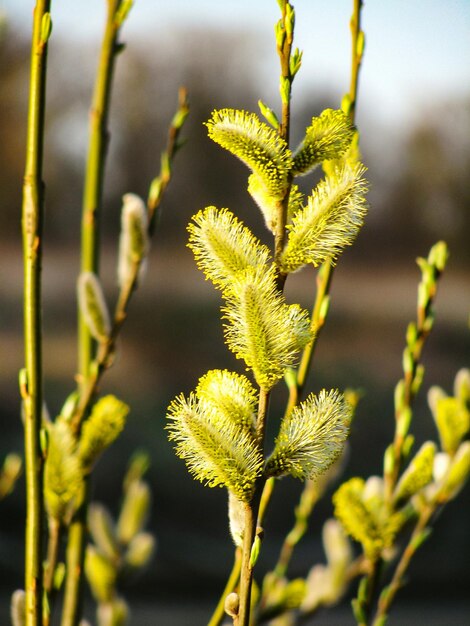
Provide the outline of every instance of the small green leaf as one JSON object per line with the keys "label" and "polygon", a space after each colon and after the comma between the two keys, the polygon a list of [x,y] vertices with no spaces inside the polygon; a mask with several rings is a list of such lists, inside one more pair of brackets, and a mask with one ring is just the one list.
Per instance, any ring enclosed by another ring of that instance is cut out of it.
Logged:
{"label": "small green leaf", "polygon": [[274,111],[269,107],[261,100],[258,100],[258,104],[261,113],[272,127],[277,130],[279,129],[279,122],[277,117]]}
{"label": "small green leaf", "polygon": [[43,13],[41,24],[41,34],[40,41],[42,45],[46,44],[48,41],[52,32],[52,21],[50,12]]}

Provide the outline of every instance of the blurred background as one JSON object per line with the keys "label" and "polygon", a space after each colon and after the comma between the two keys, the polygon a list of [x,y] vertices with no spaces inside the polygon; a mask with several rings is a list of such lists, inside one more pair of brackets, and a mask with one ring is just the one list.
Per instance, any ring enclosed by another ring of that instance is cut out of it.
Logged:
{"label": "blurred background", "polygon": [[[132,191],[146,197],[150,181],[158,172],[160,155],[180,84],[188,87],[192,110],[184,134],[188,142],[176,158],[174,178],[164,201],[145,280],[136,295],[120,343],[116,364],[103,381],[102,391],[115,393],[133,407],[125,433],[98,465],[93,496],[118,513],[122,477],[132,450],[145,447],[153,459],[149,477],[154,496],[150,526],[158,538],[158,551],[146,575],[123,591],[136,615],[133,625],[155,623],[180,626],[206,623],[230,567],[233,550],[228,534],[225,491],[208,489],[190,479],[183,462],[176,458],[164,432],[166,406],[178,392],[189,392],[209,368],[243,369],[224,346],[219,317],[220,297],[196,269],[186,243],[186,224],[197,210],[211,204],[232,209],[268,244],[270,238],[246,189],[247,170],[207,138],[203,124],[214,108],[231,107],[256,111],[259,98],[278,111],[278,71],[273,32],[279,9],[275,0],[209,0],[137,1],[122,32],[126,49],[118,60],[114,88],[103,220],[102,276],[111,305],[116,297],[115,266],[122,194]],[[360,84],[357,121],[371,185],[369,216],[356,244],[342,256],[334,277],[331,312],[318,346],[309,389],[354,387],[363,391],[351,437],[351,455],[345,476],[380,474],[383,452],[393,433],[393,389],[401,374],[401,357],[407,323],[414,318],[419,273],[415,261],[439,239],[447,240],[452,254],[438,293],[436,325],[424,352],[426,375],[416,406],[413,428],[418,444],[436,434],[426,402],[426,389],[437,383],[450,393],[456,371],[469,364],[470,246],[470,3],[466,0],[366,1],[363,11],[366,48]],[[49,50],[48,101],[45,148],[46,215],[43,274],[45,391],[49,412],[54,416],[73,387],[76,368],[76,312],[75,283],[79,265],[80,212],[89,107],[105,6],[104,0],[64,1],[52,4],[54,28]],[[22,434],[17,377],[23,363],[20,213],[26,121],[32,0],[0,0],[0,410],[1,414],[0,461],[10,450],[22,450]],[[439,518],[432,540],[423,547],[410,571],[411,585],[400,594],[393,624],[468,624],[469,616],[470,507],[467,489]],[[312,116],[326,107],[337,108],[349,84],[350,45],[349,20],[353,0],[296,0],[296,45],[304,51],[304,62],[293,90],[293,144],[298,143]],[[21,480],[14,493],[0,504],[0,616],[6,624],[9,594],[22,585],[24,486]],[[279,486],[268,521],[260,572],[273,564],[280,542],[292,522],[292,508],[302,486],[286,478]],[[318,533],[331,511],[329,496],[320,506],[292,564],[292,576],[305,574],[311,565],[324,559]],[[287,296],[309,307],[315,294],[314,273],[305,270],[288,281]],[[320,624],[353,624],[347,604]],[[272,399],[273,431],[286,397],[281,388]]]}

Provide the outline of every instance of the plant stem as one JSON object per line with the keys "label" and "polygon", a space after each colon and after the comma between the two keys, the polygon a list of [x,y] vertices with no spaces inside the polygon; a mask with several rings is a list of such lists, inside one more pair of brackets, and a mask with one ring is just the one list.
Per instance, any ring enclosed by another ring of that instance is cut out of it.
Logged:
{"label": "plant stem", "polygon": [[[115,59],[118,49],[117,40],[121,24],[115,19],[122,0],[108,0],[106,22],[90,114],[90,131],[89,147],[86,166],[82,218],[81,271],[98,273],[99,259],[99,221],[103,190],[104,173],[108,139],[107,124]],[[70,526],[67,551],[67,573],[62,621],[62,626],[77,626],[79,620],[80,594],[86,538],[86,515],[87,507],[85,503],[77,513]],[[79,310],[78,317],[78,340],[79,344],[78,365],[80,390],[85,391],[89,385],[90,367],[93,361],[95,345],[83,316]]]}
{"label": "plant stem", "polygon": [[428,523],[435,511],[435,506],[427,506],[421,513],[419,517],[410,539],[398,563],[393,575],[391,582],[387,588],[386,593],[382,593],[378,603],[378,608],[373,621],[373,626],[379,626],[384,623],[383,620],[387,615],[394,599],[398,591],[403,584],[403,579],[406,572],[413,557],[421,543],[419,540],[420,536],[426,528]]}
{"label": "plant stem", "polygon": [[180,145],[178,141],[184,123],[189,113],[189,107],[188,94],[186,88],[180,87],[178,94],[178,108],[169,127],[168,132],[166,149],[162,155],[161,172],[154,182],[158,183],[154,188],[151,184],[147,205],[148,209],[149,236],[152,236],[160,204],[163,196],[171,180],[172,168],[172,162]]}
{"label": "plant stem", "polygon": [[46,567],[44,574],[44,592],[47,594],[49,607],[49,611],[47,615],[44,615],[43,626],[49,626],[50,620],[50,614],[52,611],[52,602],[54,594],[54,576],[58,560],[62,527],[61,522],[53,518],[49,518],[49,532]]}
{"label": "plant stem", "polygon": [[[83,582],[83,567],[85,543],[87,535],[86,520],[85,503],[76,514],[76,518],[71,524],[69,529],[66,556],[66,573],[64,599],[62,614],[61,626],[75,626],[79,623],[81,602],[81,590]],[[86,503],[88,499],[86,493],[85,500]],[[87,491],[89,487],[87,483],[86,487]]]}
{"label": "plant stem", "polygon": [[285,539],[281,549],[278,561],[274,569],[274,574],[279,578],[283,578],[286,574],[294,549],[304,535],[307,530],[309,519],[315,505],[318,500],[320,493],[314,481],[308,480],[305,485],[301,495],[299,503],[295,510],[295,523]]}
{"label": "plant stem", "polygon": [[240,601],[238,617],[234,623],[237,626],[249,626],[250,620],[251,593],[253,574],[253,566],[251,562],[251,551],[255,536],[257,517],[252,503],[245,503],[245,517],[243,541],[239,596]]}
{"label": "plant stem", "polygon": [[24,330],[26,375],[21,388],[25,413],[24,428],[26,493],[25,580],[25,626],[40,626],[42,619],[42,584],[43,568],[42,564],[43,476],[43,461],[40,443],[40,433],[42,418],[42,367],[41,344],[42,337],[41,302],[41,288],[42,232],[44,197],[42,172],[47,53],[47,42],[50,32],[46,27],[49,17],[50,0],[38,0],[34,9],[33,31],[32,36],[25,174],[23,187],[22,222],[24,269]]}
{"label": "plant stem", "polygon": [[[107,0],[107,16],[99,63],[90,112],[89,129],[89,146],[86,165],[82,217],[81,271],[98,273],[99,257],[100,214],[102,199],[105,164],[109,135],[107,127],[113,74],[116,55],[118,50],[117,39],[119,32],[119,25],[116,21],[116,14],[122,0]],[[94,342],[83,317],[79,310],[79,374],[83,383],[88,377],[90,365],[93,359]]]}
{"label": "plant stem", "polygon": [[[323,313],[325,301],[329,296],[334,271],[334,267],[328,260],[321,267],[317,275],[317,291],[311,319],[311,329],[315,334],[312,340],[305,348],[302,354],[297,374],[297,389],[293,386],[290,390],[290,394],[286,413],[290,412],[300,399],[310,368],[314,351],[321,331],[327,318]],[[359,37],[363,37],[361,26],[361,18],[362,0],[353,0],[353,13],[350,21],[351,35],[351,69],[349,91],[348,95],[349,101],[348,114],[352,122],[355,122],[359,77],[363,51],[358,47]]]}
{"label": "plant stem", "polygon": [[224,608],[225,604],[225,600],[228,594],[231,593],[238,583],[240,578],[241,566],[241,550],[236,547],[233,567],[225,587],[221,595],[215,610],[207,626],[219,626],[219,625],[225,614]]}
{"label": "plant stem", "polygon": [[[289,396],[284,416],[287,416],[300,401],[311,365],[314,352],[320,333],[326,321],[325,304],[328,298],[332,280],[334,268],[330,262],[325,262],[317,273],[316,284],[317,290],[311,318],[311,329],[315,333],[313,339],[303,350],[296,376],[295,384],[289,386]],[[358,40],[361,32],[361,18],[362,0],[354,0],[353,13],[350,21],[352,42],[351,75],[349,91],[349,106],[348,113],[353,123],[355,118],[359,76],[362,58],[362,51],[358,46]],[[275,484],[267,481],[265,487],[265,492],[262,497],[263,507],[263,514],[267,507]],[[283,112],[283,119],[287,120],[289,116]]]}

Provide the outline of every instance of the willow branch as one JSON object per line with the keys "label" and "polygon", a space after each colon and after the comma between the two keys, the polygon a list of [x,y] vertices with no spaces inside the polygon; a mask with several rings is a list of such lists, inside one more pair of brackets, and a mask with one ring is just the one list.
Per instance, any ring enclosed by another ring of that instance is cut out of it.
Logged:
{"label": "willow branch", "polygon": [[[117,18],[121,0],[108,0],[106,22],[90,113],[89,130],[89,146],[86,165],[82,217],[81,271],[98,274],[99,258],[100,213],[103,191],[103,185],[108,138],[107,127],[113,74],[116,56],[119,49],[117,41],[121,23]],[[81,588],[86,536],[86,504],[76,515],[70,526],[67,550],[67,570],[62,618],[61,626],[77,626],[80,616]],[[95,344],[80,309],[78,315],[78,361],[79,385],[81,392],[89,386],[90,370],[94,355]]]}
{"label": "willow branch", "polygon": [[224,617],[225,613],[225,600],[228,594],[232,592],[239,582],[241,569],[241,552],[240,548],[236,548],[234,561],[231,572],[223,592],[220,597],[217,605],[209,621],[207,626],[218,626]]}
{"label": "willow branch", "polygon": [[378,608],[373,622],[373,626],[379,626],[384,623],[384,619],[387,615],[394,599],[398,591],[403,585],[404,577],[412,559],[420,545],[422,544],[421,538],[427,527],[428,523],[435,511],[436,506],[428,506],[421,512],[408,544],[404,550],[395,570],[391,581],[386,590],[386,593],[382,593],[378,604]]}
{"label": "willow branch", "polygon": [[21,387],[25,415],[24,428],[26,491],[25,583],[26,602],[25,611],[25,626],[40,626],[42,619],[42,523],[44,506],[42,489],[43,479],[43,461],[40,444],[40,433],[42,417],[42,366],[41,343],[42,338],[41,293],[42,230],[44,201],[42,175],[47,55],[47,43],[50,33],[50,1],[38,0],[34,10],[31,57],[25,173],[23,186],[22,217],[23,252],[24,262],[24,319],[25,371]]}

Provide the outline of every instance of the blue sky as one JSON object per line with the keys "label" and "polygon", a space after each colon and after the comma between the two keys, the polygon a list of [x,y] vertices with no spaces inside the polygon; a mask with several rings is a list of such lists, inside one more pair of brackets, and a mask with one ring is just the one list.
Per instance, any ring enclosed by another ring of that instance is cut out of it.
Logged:
{"label": "blue sky", "polygon": [[[433,103],[460,97],[470,97],[470,0],[365,0],[363,12],[363,27],[366,33],[366,53],[361,79],[361,99],[375,109],[374,114],[391,125],[404,124],[420,118]],[[272,26],[279,16],[276,0],[136,0],[127,25],[124,38],[132,45],[132,39],[155,38],[175,31],[175,27],[205,26],[218,29],[259,31],[265,39],[267,49],[273,45]],[[349,68],[349,31],[348,24],[353,0],[295,0],[294,4],[297,15],[296,43],[304,52],[304,64],[295,86],[300,93],[303,88],[319,90],[326,86],[339,94],[347,89]],[[95,38],[99,36],[106,0],[52,0],[54,32],[73,37]],[[34,0],[0,0],[0,7],[9,17],[14,28],[29,28]],[[264,69],[269,76],[277,75],[275,54],[268,54]]]}

